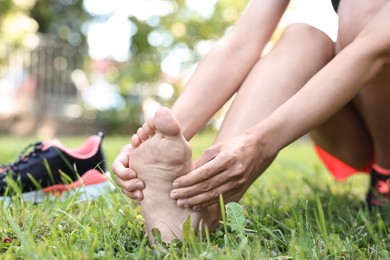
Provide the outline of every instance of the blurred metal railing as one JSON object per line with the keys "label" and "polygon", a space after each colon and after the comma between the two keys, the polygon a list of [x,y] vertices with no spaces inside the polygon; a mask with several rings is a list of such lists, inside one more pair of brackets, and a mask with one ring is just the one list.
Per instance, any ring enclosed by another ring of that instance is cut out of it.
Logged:
{"label": "blurred metal railing", "polygon": [[73,83],[71,77],[72,71],[83,68],[83,63],[86,51],[84,47],[76,47],[55,38],[45,35],[39,35],[39,43],[36,48],[30,51],[24,51],[20,50],[8,52],[8,62],[0,65],[0,118],[11,117],[20,115],[27,113],[59,115],[62,111],[64,105],[76,102],[78,97],[77,89]]}
{"label": "blurred metal railing", "polygon": [[48,37],[44,37],[40,36],[40,43],[30,54],[30,61],[29,72],[37,81],[35,97],[35,111],[41,112],[46,110],[46,113],[60,113],[64,104],[74,102],[77,97],[77,90],[71,79],[71,75],[74,70],[82,68],[85,55],[85,48],[72,46],[64,42]]}

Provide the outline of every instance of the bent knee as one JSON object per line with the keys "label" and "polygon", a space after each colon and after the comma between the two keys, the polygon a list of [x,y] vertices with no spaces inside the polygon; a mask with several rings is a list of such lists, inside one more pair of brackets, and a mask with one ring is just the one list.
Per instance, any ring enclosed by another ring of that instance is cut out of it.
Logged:
{"label": "bent knee", "polygon": [[284,34],[290,35],[292,36],[299,37],[302,42],[316,42],[316,44],[322,44],[325,46],[331,47],[333,48],[334,43],[328,35],[322,31],[310,25],[302,23],[295,23],[297,24],[292,24],[288,26],[285,30]]}
{"label": "bent knee", "polygon": [[308,48],[315,47],[316,49],[320,48],[327,59],[331,59],[334,55],[334,43],[330,37],[324,32],[310,25],[303,23],[295,23],[297,24],[292,24],[286,27],[285,31],[283,33],[282,37],[289,38],[289,40],[298,41],[303,48]]}

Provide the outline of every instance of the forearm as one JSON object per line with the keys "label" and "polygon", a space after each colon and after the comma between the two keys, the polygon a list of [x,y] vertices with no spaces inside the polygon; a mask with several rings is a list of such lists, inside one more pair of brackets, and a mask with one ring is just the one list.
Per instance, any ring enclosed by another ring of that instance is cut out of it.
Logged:
{"label": "forearm", "polygon": [[274,155],[281,149],[323,122],[348,102],[374,77],[381,71],[387,62],[387,58],[383,51],[372,44],[372,39],[364,38],[355,41],[338,54],[334,59],[317,74],[297,93],[276,110],[266,119],[248,131],[250,133],[259,136],[258,138],[269,151],[270,156]]}
{"label": "forearm", "polygon": [[188,82],[184,91],[171,109],[181,125],[184,135],[187,140],[191,139],[223,105],[236,92],[254,64],[260,57],[265,45],[267,44],[289,2],[286,0],[277,1],[273,0],[255,0],[250,2],[232,31],[218,42],[205,58],[200,62],[194,73]]}
{"label": "forearm", "polygon": [[179,121],[184,135],[187,140],[191,139],[208,121],[232,96],[237,90],[255,61],[261,55],[254,52],[252,56],[240,55],[228,45],[231,44],[224,39],[220,41],[200,63],[181,94],[172,108],[173,113]]}

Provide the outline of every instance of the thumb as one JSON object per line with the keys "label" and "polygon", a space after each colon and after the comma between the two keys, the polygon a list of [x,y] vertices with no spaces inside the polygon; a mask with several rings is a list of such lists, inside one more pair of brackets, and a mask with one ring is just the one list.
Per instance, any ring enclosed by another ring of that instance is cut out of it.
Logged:
{"label": "thumb", "polygon": [[214,159],[219,152],[219,146],[212,146],[203,153],[199,158],[195,160],[194,164],[195,168],[196,169],[202,166],[208,162]]}

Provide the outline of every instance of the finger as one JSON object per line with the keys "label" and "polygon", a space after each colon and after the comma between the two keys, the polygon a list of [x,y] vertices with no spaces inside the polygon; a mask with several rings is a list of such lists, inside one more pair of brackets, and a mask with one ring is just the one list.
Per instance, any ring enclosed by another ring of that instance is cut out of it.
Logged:
{"label": "finger", "polygon": [[143,190],[145,187],[145,185],[143,181],[137,178],[131,179],[132,180],[127,180],[125,181],[119,178],[118,177],[115,181],[119,187],[130,192],[133,192],[139,190]]}
{"label": "finger", "polygon": [[112,167],[114,171],[115,171],[122,168],[123,167],[128,167],[129,165],[129,157],[126,153],[121,151],[117,156],[113,162]]}
{"label": "finger", "polygon": [[196,159],[194,163],[196,169],[203,165],[210,161],[217,156],[219,150],[210,148],[203,153],[201,155],[198,159]]}
{"label": "finger", "polygon": [[174,180],[173,184],[173,188],[178,188],[191,186],[195,184],[200,183],[211,178],[219,173],[224,170],[228,167],[224,162],[215,158],[211,161],[196,169],[187,174],[180,177]]}
{"label": "finger", "polygon": [[129,145],[125,145],[118,154],[114,161],[112,165],[113,171],[120,170],[122,166],[127,167],[129,166],[129,161],[131,150],[133,150],[133,148],[130,143]]}
{"label": "finger", "polygon": [[126,195],[128,197],[133,200],[135,200],[139,202],[143,200],[143,193],[140,191],[131,192],[124,190],[122,190],[122,193]]}
{"label": "finger", "polygon": [[230,183],[227,183],[214,189],[197,195],[189,198],[182,199],[178,199],[177,202],[178,207],[185,208],[194,208],[201,207],[198,210],[203,207],[206,207],[215,203],[219,203],[219,197],[220,195],[224,195],[224,197],[228,197],[239,192],[239,190],[235,188],[233,190]]}
{"label": "finger", "polygon": [[187,198],[192,197],[197,195],[214,189],[230,181],[231,181],[232,178],[228,177],[228,175],[223,172],[222,172],[217,175],[200,183],[198,183],[188,187],[179,188],[177,189],[173,189],[170,194],[171,199],[177,200],[178,199]]}
{"label": "finger", "polygon": [[128,156],[126,157],[129,157],[132,150],[134,149],[130,143],[128,144],[127,144],[123,147],[122,148],[120,151],[120,153],[124,153]]}
{"label": "finger", "polygon": [[114,161],[114,162],[112,166],[113,173],[119,178],[123,180],[127,180],[132,179],[137,177],[137,175],[135,171],[131,168],[126,167],[121,161]]}
{"label": "finger", "polygon": [[211,192],[203,193],[190,198],[182,199],[177,200],[177,206],[181,208],[194,208],[194,207],[198,210],[199,210],[210,205],[217,203],[219,200],[219,192],[214,190]]}
{"label": "finger", "polygon": [[[218,200],[214,200],[203,203],[196,205],[191,208],[194,211],[199,211],[203,209],[205,209],[213,205],[216,205],[220,203],[220,200],[218,196]],[[223,195],[223,200],[226,205],[228,202],[237,201],[239,201],[235,199],[235,196],[230,196],[226,194]]]}
{"label": "finger", "polygon": [[200,204],[196,205],[191,208],[192,210],[197,212],[203,209],[205,209],[213,205],[215,205],[219,203],[219,199],[217,200],[207,201],[207,202]]}

